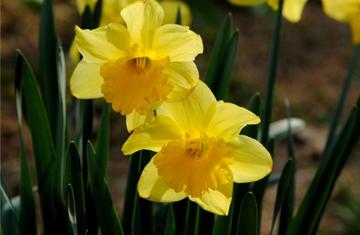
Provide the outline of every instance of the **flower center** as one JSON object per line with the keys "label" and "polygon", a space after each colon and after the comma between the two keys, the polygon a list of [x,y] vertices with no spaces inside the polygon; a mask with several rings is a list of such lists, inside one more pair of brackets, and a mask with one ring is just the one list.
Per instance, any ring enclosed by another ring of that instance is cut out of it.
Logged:
{"label": "flower center", "polygon": [[170,187],[171,187],[177,192],[184,190],[189,195],[195,197],[199,197],[209,189],[215,190],[221,185],[232,182],[232,173],[228,166],[232,158],[233,149],[226,145],[225,140],[205,137],[201,137],[197,139],[187,139],[180,141],[171,141],[159,152],[154,160],[154,164],[157,166],[159,175],[163,177]]}
{"label": "flower center", "polygon": [[151,109],[154,109],[162,100],[166,99],[168,95],[172,90],[172,86],[168,81],[167,76],[162,73],[163,69],[169,64],[168,59],[156,60],[152,60],[147,57],[138,57],[125,60],[118,60],[104,64],[101,68],[101,74],[104,80],[102,91],[107,102],[112,103],[113,109],[124,115],[130,114],[135,108],[139,113],[144,114]]}

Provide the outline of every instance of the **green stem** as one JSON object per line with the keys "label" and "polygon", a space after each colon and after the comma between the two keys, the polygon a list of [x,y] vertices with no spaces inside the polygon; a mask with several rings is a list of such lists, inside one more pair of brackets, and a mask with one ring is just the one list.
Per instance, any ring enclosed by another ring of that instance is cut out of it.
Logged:
{"label": "green stem", "polygon": [[282,24],[282,13],[284,0],[279,0],[279,8],[276,17],[275,28],[273,37],[273,41],[271,54],[271,58],[269,66],[269,71],[267,79],[266,88],[265,104],[263,116],[262,121],[263,122],[261,130],[261,140],[262,144],[266,144],[268,140],[269,125],[270,125],[272,110],[272,105],[274,88],[276,76],[278,60],[280,41],[281,32]]}
{"label": "green stem", "polygon": [[355,71],[360,58],[360,44],[356,44],[354,48],[350,64],[349,65],[348,72],[345,78],[342,89],[341,94],[337,103],[337,104],[334,115],[332,119],[328,136],[324,150],[325,155],[327,155],[331,149],[334,139],[339,120],[344,106],[345,100],[349,91],[352,80],[354,76]]}

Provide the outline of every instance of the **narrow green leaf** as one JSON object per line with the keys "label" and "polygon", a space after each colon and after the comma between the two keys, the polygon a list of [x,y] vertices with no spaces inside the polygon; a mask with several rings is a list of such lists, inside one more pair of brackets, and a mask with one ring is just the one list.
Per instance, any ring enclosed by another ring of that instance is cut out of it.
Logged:
{"label": "narrow green leaf", "polygon": [[98,165],[102,178],[106,178],[108,162],[109,158],[109,141],[110,119],[110,105],[106,103],[104,103],[103,108],[103,112],[101,120],[100,129],[97,139],[96,144],[96,154]]}
{"label": "narrow green leaf", "polygon": [[[254,114],[259,115],[261,102],[260,94],[257,91],[251,98],[247,106],[248,110],[252,111]],[[249,125],[245,127],[244,127],[240,134],[246,135],[252,138],[257,139],[258,132],[259,126],[257,125]]]}
{"label": "narrow green leaf", "polygon": [[115,208],[107,185],[103,178],[101,176],[100,170],[97,166],[96,158],[96,154],[92,145],[89,141],[87,147],[87,155],[89,167],[88,169],[90,186],[94,202],[97,218],[99,222],[100,227],[102,235],[110,235],[117,234],[121,235],[124,234]]}
{"label": "narrow green leaf", "polygon": [[18,55],[16,67],[16,90],[22,89],[22,94],[24,98],[28,121],[29,128],[31,133],[33,149],[35,158],[37,175],[39,187],[39,191],[40,191],[51,163],[55,157],[55,150],[51,135],[50,127],[45,109],[34,74],[28,62],[24,56],[20,51],[17,51]]}
{"label": "narrow green leaf", "polygon": [[73,188],[71,184],[68,184],[66,192],[66,201],[68,216],[69,221],[71,225],[71,230],[72,228],[73,235],[78,235],[77,222],[76,204],[75,199]]}
{"label": "narrow green leaf", "polygon": [[20,202],[20,197],[17,196],[10,200],[6,192],[3,182],[2,181],[0,186],[1,208],[1,215],[0,219],[1,219],[2,230],[4,234],[5,235],[15,235],[20,234],[19,220]]}
{"label": "narrow green leaf", "polygon": [[174,206],[170,205],[168,206],[168,210],[166,218],[165,226],[164,235],[172,235],[176,234],[176,223],[175,216],[174,212],[173,207]]}
{"label": "narrow green leaf", "polygon": [[220,71],[222,70],[223,60],[225,54],[225,50],[230,40],[232,33],[233,35],[232,28],[233,28],[232,17],[231,13],[229,13],[225,18],[220,28],[211,54],[207,72],[205,78],[205,82],[209,87],[212,90],[216,89],[215,88],[215,82],[219,75],[220,75]]}
{"label": "narrow green leaf", "polygon": [[137,184],[139,177],[140,166],[141,162],[141,158],[142,152],[137,152],[130,157],[129,162],[129,170],[126,187],[124,204],[122,225],[124,230],[125,234],[131,234],[132,226],[132,216],[128,216],[134,214],[135,206],[135,200],[137,200]]}
{"label": "narrow green leaf", "polygon": [[53,10],[52,6],[53,2],[52,0],[44,0],[41,11],[40,24],[39,52],[40,60],[40,79],[41,93],[44,100],[45,107],[47,114],[51,132],[53,140],[55,140],[57,132],[57,122],[59,106],[58,95],[58,88],[57,67],[56,69],[57,61],[56,51],[57,49],[57,42],[54,23]]}
{"label": "narrow green leaf", "polygon": [[229,235],[231,231],[231,226],[232,221],[230,216],[216,216],[214,227],[212,234],[213,235]]}
{"label": "narrow green leaf", "polygon": [[225,54],[223,58],[222,68],[221,72],[215,82],[214,93],[217,98],[218,99],[225,100],[227,96],[229,88],[236,57],[239,36],[239,32],[237,29],[231,37],[229,42],[226,47]]}
{"label": "narrow green leaf", "polygon": [[237,229],[236,234],[239,235],[258,235],[259,233],[259,216],[257,204],[257,201],[254,195],[250,192],[246,194],[246,195],[242,202],[241,206],[240,213],[237,225]]}
{"label": "narrow green leaf", "polygon": [[97,0],[94,10],[93,17],[93,24],[94,28],[98,27],[100,23],[101,19],[101,17],[103,6],[103,0]]}
{"label": "narrow green leaf", "polygon": [[275,202],[271,227],[270,234],[271,235],[277,218],[278,214],[284,203],[292,180],[292,178],[294,171],[294,167],[293,160],[289,159],[286,164],[282,172],[277,191]]}
{"label": "narrow green leaf", "polygon": [[234,234],[237,230],[237,223],[240,213],[241,202],[243,201],[245,196],[246,196],[250,189],[250,185],[249,183],[245,183],[241,184],[235,183],[234,186],[233,197],[230,214],[229,214],[231,221],[231,234]]}
{"label": "narrow green leaf", "polygon": [[345,101],[351,85],[352,80],[356,71],[356,69],[359,63],[360,55],[360,44],[354,46],[353,53],[349,66],[348,71],[343,84],[342,90],[337,103],[334,115],[331,122],[330,129],[328,134],[326,143],[324,149],[324,155],[328,155],[332,148],[333,143],[335,139],[335,133],[338,126],[338,123],[342,113]]}
{"label": "narrow green leaf", "polygon": [[21,199],[19,217],[19,226],[21,234],[36,234],[36,226],[35,205],[30,172],[28,165],[24,142],[23,137],[22,116],[22,94],[21,81],[17,81],[15,85],[16,99],[16,105],[18,121],[19,131],[20,153],[20,197]]}
{"label": "narrow green leaf", "polygon": [[193,235],[195,232],[196,214],[197,212],[197,204],[189,200],[188,199],[186,214],[185,223],[184,234],[191,235]]}
{"label": "narrow green leaf", "polygon": [[[69,196],[67,194],[69,189],[69,185],[71,185],[71,188],[75,202],[77,219],[77,230],[80,234],[84,234],[86,230],[87,226],[86,215],[86,203],[84,190],[83,175],[83,171],[81,166],[80,157],[78,151],[74,142],[70,142],[67,150],[67,154],[65,172],[64,188],[66,189],[65,196]],[[65,197],[67,200],[69,198]]]}
{"label": "narrow green leaf", "polygon": [[262,117],[261,136],[261,143],[267,146],[270,121],[271,123],[272,110],[273,96],[276,78],[277,67],[279,54],[279,50],[281,34],[283,16],[282,15],[284,0],[279,0],[279,6],[276,15],[275,27],[273,37],[272,43],[272,48],[268,75],[266,83],[265,103],[264,110]]}
{"label": "narrow green leaf", "polygon": [[294,139],[292,131],[291,120],[290,104],[288,100],[287,98],[285,101],[285,106],[287,114],[288,122],[288,131],[287,135],[288,141],[288,159],[289,159],[293,160],[294,170],[290,176],[291,179],[289,187],[286,193],[285,201],[284,202],[281,209],[278,234],[281,235],[285,234],[292,219],[294,209],[295,193],[295,173],[296,165],[294,145]]}
{"label": "narrow green leaf", "polygon": [[185,222],[186,216],[187,203],[187,199],[183,199],[183,200],[176,202],[172,203],[173,208],[175,216],[176,224],[176,235],[183,235],[184,233]]}
{"label": "narrow green leaf", "polygon": [[343,129],[334,143],[334,147],[329,156],[324,156],[316,173],[295,217],[292,221],[287,232],[288,235],[311,235],[316,233],[320,220],[330,196],[337,179],[347,160],[348,159],[353,148],[359,139],[360,133],[358,130],[360,129],[360,113],[359,109],[360,101],[359,97],[357,104],[352,110]]}
{"label": "narrow green leaf", "polygon": [[215,217],[214,214],[204,210],[199,206],[197,206],[196,220],[195,229],[195,234],[198,235],[207,234],[211,234],[213,230],[213,227],[215,220],[214,221]]}
{"label": "narrow green leaf", "polygon": [[278,183],[280,179],[280,175],[270,175],[268,179],[268,184],[267,186],[269,187],[274,185]]}
{"label": "narrow green leaf", "polygon": [[179,25],[182,25],[182,21],[181,10],[180,6],[178,6],[176,15],[176,19],[175,23]]}

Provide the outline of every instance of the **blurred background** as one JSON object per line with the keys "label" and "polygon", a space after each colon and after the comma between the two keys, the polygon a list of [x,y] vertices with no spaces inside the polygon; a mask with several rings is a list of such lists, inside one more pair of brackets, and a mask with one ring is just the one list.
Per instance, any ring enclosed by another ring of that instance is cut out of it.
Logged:
{"label": "blurred background", "polygon": [[[293,24],[284,20],[275,97],[273,121],[286,117],[284,105],[284,98],[290,99],[292,116],[305,120],[307,126],[295,136],[297,164],[296,183],[296,198],[299,203],[314,174],[319,161],[330,121],[336,104],[352,53],[351,34],[347,25],[335,21],[327,17],[322,10],[321,1],[310,1],[305,7],[302,19],[299,23]],[[196,60],[202,77],[206,74],[207,64],[217,31],[223,19],[228,12],[232,12],[235,26],[240,31],[240,35],[236,62],[228,100],[245,107],[254,92],[258,91],[263,95],[272,40],[274,12],[265,5],[249,8],[240,8],[232,6],[224,0],[187,0],[192,10],[192,29],[203,37],[205,51]],[[29,60],[36,72],[38,68],[38,43],[40,0],[1,0],[1,170],[2,178],[12,196],[19,194],[19,143],[15,104],[14,85],[15,49],[20,48]],[[360,148],[359,143],[340,177],[321,223],[319,234],[360,234],[360,226],[358,222],[360,215],[360,158]],[[114,200],[119,211],[121,211],[127,175],[128,159],[121,154],[121,146],[128,134],[124,125],[124,118],[112,112],[111,137],[111,157],[109,165],[108,179]],[[74,25],[79,24],[80,18],[76,9],[75,0],[55,0],[54,6],[56,29],[65,51],[67,53],[74,36]],[[265,199],[262,226],[262,234],[268,234],[271,223],[276,187],[268,187]],[[279,174],[286,160],[286,142],[283,140],[276,143],[274,174]],[[351,87],[342,118],[344,120],[360,93],[360,81],[358,73]],[[102,100],[98,100],[95,109],[94,131],[97,131]],[[31,157],[31,140],[28,133],[25,137],[27,150]],[[70,77],[72,66],[68,63],[68,77]],[[30,164],[33,169],[33,159],[29,158]],[[71,98],[69,93],[69,103]]]}

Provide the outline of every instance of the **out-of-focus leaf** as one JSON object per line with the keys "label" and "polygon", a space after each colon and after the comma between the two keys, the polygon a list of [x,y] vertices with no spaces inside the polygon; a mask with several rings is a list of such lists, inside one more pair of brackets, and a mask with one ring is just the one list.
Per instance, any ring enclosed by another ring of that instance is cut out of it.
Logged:
{"label": "out-of-focus leaf", "polygon": [[173,208],[175,216],[176,224],[176,235],[183,235],[184,233],[185,222],[187,205],[187,199],[183,199],[183,200],[176,202],[172,203]]}
{"label": "out-of-focus leaf", "polygon": [[280,175],[270,175],[268,179],[268,187],[272,186],[278,183],[280,179]]}
{"label": "out-of-focus leaf", "polygon": [[213,47],[208,66],[208,70],[205,77],[205,82],[209,87],[214,92],[216,79],[217,79],[221,72],[223,64],[223,59],[226,52],[226,49],[231,37],[233,33],[232,30],[233,26],[232,19],[232,15],[229,13],[225,18],[221,26],[217,35],[217,38]]}
{"label": "out-of-focus leaf", "polygon": [[217,99],[221,99],[222,100],[226,99],[228,92],[229,88],[236,57],[239,36],[239,32],[240,31],[236,30],[233,35],[232,35],[228,44],[227,43],[225,54],[222,61],[223,61],[222,66],[222,70],[217,79],[216,78],[215,86],[213,91]]}
{"label": "out-of-focus leaf", "polygon": [[164,235],[172,235],[176,234],[176,224],[174,211],[172,205],[169,205],[168,208],[166,219],[165,226]]}
{"label": "out-of-focus leaf", "polygon": [[185,223],[184,234],[191,235],[193,235],[195,232],[196,217],[197,211],[197,204],[189,200],[188,201],[186,213]]}
{"label": "out-of-focus leaf", "polygon": [[356,105],[352,110],[343,129],[334,143],[333,149],[328,156],[324,156],[316,173],[295,217],[292,221],[287,232],[288,235],[308,235],[316,233],[320,220],[330,196],[337,179],[347,160],[348,159],[353,148],[359,139],[360,133],[359,131],[360,127],[360,113],[359,108],[360,102],[360,98],[359,98]]}
{"label": "out-of-focus leaf", "polygon": [[250,192],[245,195],[245,196],[242,202],[240,210],[240,213],[237,224],[237,229],[236,234],[239,235],[258,235],[259,233],[259,216],[257,204],[257,201],[254,195]]}
{"label": "out-of-focus leaf", "polygon": [[175,23],[179,25],[183,24],[182,23],[181,10],[181,9],[182,8],[178,7],[176,17],[176,19]]}
{"label": "out-of-focus leaf", "polygon": [[103,0],[97,0],[94,10],[93,15],[93,24],[94,28],[98,27],[101,19],[101,15],[103,7]]}
{"label": "out-of-focus leaf", "polygon": [[285,201],[292,179],[292,178],[294,171],[294,167],[293,160],[289,159],[286,164],[282,172],[277,191],[275,203],[273,214],[271,229],[270,234],[271,235],[277,218],[277,216]]}
{"label": "out-of-focus leaf", "polygon": [[52,6],[53,2],[52,0],[44,0],[42,5],[40,21],[39,55],[40,63],[40,82],[41,92],[45,106],[52,136],[53,140],[57,139],[56,138],[57,132],[59,97],[58,81],[57,72],[57,58],[56,54],[57,46],[57,40],[56,36],[54,23],[53,10]]}
{"label": "out-of-focus leaf", "polygon": [[72,228],[73,235],[78,235],[77,222],[76,204],[75,199],[74,192],[72,187],[71,184],[68,184],[66,192],[66,202],[68,214],[68,218],[71,225],[71,230]]}
{"label": "out-of-focus leaf", "polygon": [[348,72],[345,78],[340,96],[336,106],[336,109],[331,123],[329,132],[325,146],[324,151],[324,155],[329,155],[329,153],[332,149],[333,145],[333,143],[335,140],[335,134],[337,127],[338,129],[338,124],[344,105],[345,101],[351,85],[351,83],[359,63],[360,55],[360,44],[354,46],[353,53],[351,60],[349,64]]}
{"label": "out-of-focus leaf", "polygon": [[214,220],[215,217],[213,213],[205,211],[199,206],[197,206],[196,222],[195,227],[195,234],[198,235],[207,234],[211,234],[213,230]]}
{"label": "out-of-focus leaf", "polygon": [[[272,112],[272,108],[274,88],[276,79],[277,66],[278,62],[281,33],[283,17],[282,14],[284,0],[279,0],[279,6],[276,15],[275,27],[273,37],[272,43],[272,48],[267,80],[266,85],[265,102],[264,109],[262,117],[261,134],[261,142],[264,146],[268,144],[269,136],[269,128],[271,120]],[[258,201],[258,197],[257,198]]]}
{"label": "out-of-focus leaf", "polygon": [[100,226],[101,232],[104,235],[110,235],[117,234],[121,235],[124,234],[122,228],[121,224],[113,203],[108,187],[101,175],[99,168],[97,167],[96,154],[92,145],[89,141],[86,149],[89,167],[88,165],[89,181],[91,190],[94,201],[95,208],[98,221]]}
{"label": "out-of-focus leaf", "polygon": [[11,201],[9,198],[6,192],[3,182],[2,181],[0,186],[1,208],[1,217],[2,232],[6,235],[15,235],[19,234],[20,229],[19,224],[20,198],[18,197],[14,197]]}
{"label": "out-of-focus leaf", "polygon": [[97,139],[96,144],[96,154],[99,170],[100,168],[101,177],[106,178],[106,173],[108,164],[109,156],[109,143],[110,113],[110,105],[106,103],[104,103],[103,108],[103,112],[101,120],[100,129]]}

